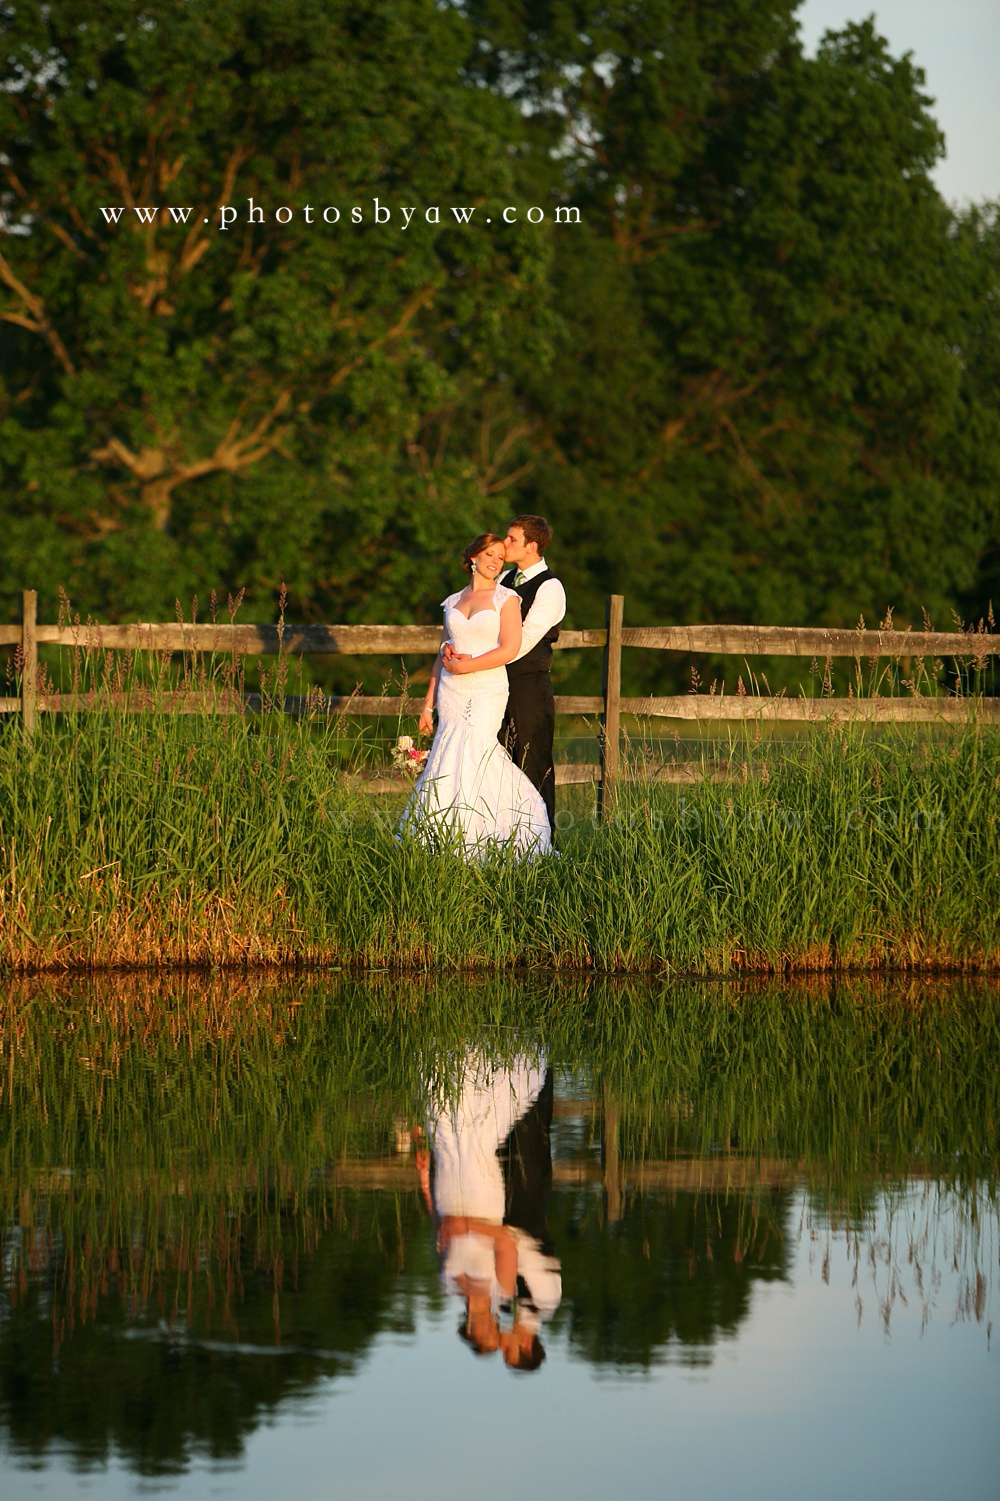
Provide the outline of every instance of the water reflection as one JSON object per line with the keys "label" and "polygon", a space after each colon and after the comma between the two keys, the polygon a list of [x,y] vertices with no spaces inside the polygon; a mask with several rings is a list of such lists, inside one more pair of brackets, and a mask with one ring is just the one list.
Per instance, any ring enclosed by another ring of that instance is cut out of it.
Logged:
{"label": "water reflection", "polygon": [[464,1299],[465,1311],[458,1332],[478,1356],[500,1352],[506,1367],[527,1372],[537,1370],[545,1356],[540,1334],[542,1323],[556,1312],[562,1297],[560,1265],[549,1240],[547,1215],[552,1176],[550,1137],[553,1091],[552,1073],[544,1057],[519,1056],[507,1067],[479,1051],[468,1051],[457,1066],[440,1073],[431,1087],[426,1131],[429,1147],[418,1147],[416,1158],[422,1192],[434,1216],[443,1290]]}
{"label": "water reflection", "polygon": [[146,1476],[184,1473],[199,1454],[215,1461],[244,1457],[265,1420],[281,1420],[327,1390],[378,1393],[388,1348],[431,1352],[437,1327],[448,1327],[449,1359],[464,1371],[462,1400],[487,1402],[489,1370],[502,1366],[565,1387],[574,1369],[647,1380],[672,1367],[710,1373],[719,1348],[748,1338],[772,1288],[797,1297],[804,1273],[824,1284],[842,1248],[852,1277],[850,1315],[890,1336],[904,1307],[927,1325],[965,1319],[989,1337],[997,1238],[1000,1000],[994,987],[966,983],[940,992],[858,986],[837,992],[588,986],[522,991],[505,981],[462,987],[387,979],[246,989],[185,979],[169,987],[21,987],[0,1009],[0,1230],[7,1295],[0,1306],[0,1444],[23,1462],[104,1465],[115,1455]]}

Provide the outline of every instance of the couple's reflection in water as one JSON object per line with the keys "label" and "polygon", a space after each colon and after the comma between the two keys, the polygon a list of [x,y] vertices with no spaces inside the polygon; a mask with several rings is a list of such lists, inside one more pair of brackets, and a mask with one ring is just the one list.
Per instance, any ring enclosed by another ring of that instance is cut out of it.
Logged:
{"label": "couple's reflection in water", "polygon": [[417,1166],[423,1196],[435,1223],[443,1289],[465,1300],[458,1333],[479,1356],[499,1353],[510,1370],[536,1371],[546,1356],[540,1333],[562,1299],[561,1269],[549,1240],[548,1208],[552,1179],[550,1135],[553,1095],[553,1076],[545,1058],[522,1056],[503,1066],[477,1053],[468,1053],[448,1078],[439,1078],[429,1089],[427,1119],[418,1137]]}
{"label": "couple's reflection in water", "polygon": [[[748,1337],[747,1357],[730,1343],[721,1392],[758,1349],[781,1350],[792,1320],[840,1351],[839,1317],[884,1336],[904,1315],[904,1292],[919,1324],[927,1287],[939,1305],[990,1328],[989,1250],[996,1240],[996,1081],[1000,1000],[978,983],[903,1005],[892,991],[859,989],[856,1004],[806,1004],[781,986],[720,1007],[703,989],[672,991],[670,1019],[655,1036],[643,1030],[654,1009],[587,1012],[584,998],[554,1008],[540,1057],[519,1011],[508,1016],[492,993],[477,999],[485,1022],[469,1044],[454,1018],[367,1026],[371,991],[355,980],[318,998],[295,987],[284,1032],[282,991],[247,994],[246,1032],[230,1019],[228,980],[199,1011],[188,988],[151,995],[127,988],[66,993],[30,987],[0,1028],[12,1066],[0,1115],[11,1148],[0,1176],[0,1444],[6,1493],[8,1465],[61,1477],[116,1466],[143,1478],[245,1462],[250,1488],[266,1489],[273,1437],[253,1448],[254,1433],[283,1430],[298,1453],[305,1413],[317,1413],[308,1465],[326,1476],[337,1413],[352,1414],[351,1442],[372,1447],[374,1470],[382,1479],[385,1415],[398,1396],[400,1374],[436,1360],[443,1281],[454,1372],[473,1369],[451,1330],[456,1322],[487,1378],[445,1387],[474,1435],[503,1417],[521,1382],[498,1369],[594,1376],[571,1384],[579,1422],[541,1426],[539,1442],[574,1469],[582,1424],[608,1425],[607,1380],[656,1380],[667,1365],[707,1375],[724,1343]],[[778,1384],[812,1380],[818,1344],[802,1336],[773,1367]],[[429,1435],[429,1475],[443,1454],[437,1429],[419,1414],[417,1429]],[[431,1230],[410,1155],[418,1120],[417,1150]],[[880,1400],[869,1363],[850,1374]],[[966,1047],[955,1043],[955,1007],[961,1002]],[[766,1283],[783,1285],[780,1296],[754,1301]],[[888,1036],[899,1068],[882,1068]],[[787,1065],[808,1042],[808,1066]],[[351,1408],[325,1404],[349,1389]],[[925,1133],[935,1151],[913,1156]]]}

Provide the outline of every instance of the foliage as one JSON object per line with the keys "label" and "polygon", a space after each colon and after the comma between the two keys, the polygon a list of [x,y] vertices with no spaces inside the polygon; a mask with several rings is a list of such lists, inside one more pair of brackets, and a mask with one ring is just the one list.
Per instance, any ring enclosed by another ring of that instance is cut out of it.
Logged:
{"label": "foliage", "polygon": [[[630,622],[719,619],[846,626],[894,606],[900,623],[958,608],[978,619],[996,588],[1000,437],[996,391],[997,217],[989,205],[953,214],[930,181],[942,142],[914,63],[893,57],[869,21],[827,37],[814,59],[803,55],[792,0],[642,0],[642,4],[552,0],[526,8],[479,0],[444,7],[429,0],[222,0],[215,6],[28,1],[2,7],[0,250],[0,478],[6,546],[0,600],[12,616],[21,587],[40,586],[43,618],[59,584],[104,618],[167,617],[174,597],[247,590],[259,618],[284,579],[293,616],[347,620],[433,619],[462,539],[514,510],[538,509],[556,526],[553,560],[568,583],[572,624],[597,625],[608,589],[625,591]],[[475,227],[415,220],[402,228],[399,205],[476,205]],[[681,669],[660,658],[629,662],[635,689],[675,684]],[[557,671],[583,689],[595,666],[560,657]],[[194,207],[189,224],[165,223],[166,203]],[[518,204],[518,223],[502,227],[490,207]],[[244,222],[249,197],[270,215],[262,226]],[[221,202],[241,211],[225,233],[216,228]],[[375,669],[341,664],[340,686]],[[126,208],[120,226],[105,224],[101,205]],[[372,223],[375,197],[393,213],[389,225]],[[556,208],[579,208],[580,223],[555,223]],[[159,219],[145,226],[133,208],[156,203]],[[346,215],[336,227],[319,222],[328,203]],[[360,227],[344,222],[351,203],[365,210]],[[525,224],[528,205],[544,208],[544,223]]]}
{"label": "foliage", "polygon": [[[446,556],[482,523],[485,497],[505,463],[487,442],[477,458],[462,444],[425,468],[424,423],[443,407],[478,409],[486,383],[510,358],[545,358],[545,238],[514,225],[495,237],[459,226],[449,206],[508,200],[513,108],[500,97],[472,92],[459,77],[470,37],[459,16],[426,0],[329,6],[314,0],[229,0],[214,7],[71,3],[18,5],[1,16],[6,78],[0,97],[7,223],[0,269],[6,296],[0,415],[7,537],[7,592],[36,582],[51,605],[56,584],[68,585],[83,611],[161,619],[175,595],[248,586],[259,595],[287,581],[300,614],[381,619],[398,612],[398,598],[437,599]],[[187,223],[170,222],[167,205],[191,208]],[[117,226],[101,216],[106,205],[125,208]],[[389,225],[374,223],[375,201],[392,212]],[[263,212],[264,224],[248,224],[250,199]],[[406,229],[400,202],[420,206]],[[282,204],[293,210],[291,223],[276,222]]]}
{"label": "foliage", "polygon": [[[661,0],[641,6],[547,6],[527,25],[488,1],[470,6],[490,42],[485,65],[523,100],[537,158],[561,142],[560,177],[551,187],[582,206],[583,233],[557,239],[554,270],[559,306],[572,306],[553,371],[533,388],[551,442],[527,486],[540,508],[560,489],[560,516],[575,540],[573,599],[589,598],[588,620],[599,616],[598,591],[625,592],[630,622],[713,619],[846,625],[894,605],[905,620],[944,612],[963,594],[984,614],[975,569],[997,528],[997,405],[976,374],[992,357],[977,353],[996,275],[972,226],[961,232],[928,176],[942,145],[913,62],[893,59],[869,21],[826,39],[814,60],[801,55],[790,4],[699,5],[695,0]],[[663,672],[659,662],[631,669],[637,684]],[[788,682],[788,664],[774,663],[771,679]]]}

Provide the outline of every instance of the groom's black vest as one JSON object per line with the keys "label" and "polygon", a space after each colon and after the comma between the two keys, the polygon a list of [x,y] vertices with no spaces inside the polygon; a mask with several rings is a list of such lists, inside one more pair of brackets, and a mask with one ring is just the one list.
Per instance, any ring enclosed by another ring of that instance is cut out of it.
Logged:
{"label": "groom's black vest", "polygon": [[[546,671],[550,669],[552,657],[552,645],[558,638],[560,629],[557,625],[550,628],[525,656],[507,664],[508,678]],[[522,620],[526,619],[539,589],[545,582],[557,578],[548,568],[515,588],[513,581],[517,573],[516,569],[504,577],[501,582],[518,594],[522,602]]]}

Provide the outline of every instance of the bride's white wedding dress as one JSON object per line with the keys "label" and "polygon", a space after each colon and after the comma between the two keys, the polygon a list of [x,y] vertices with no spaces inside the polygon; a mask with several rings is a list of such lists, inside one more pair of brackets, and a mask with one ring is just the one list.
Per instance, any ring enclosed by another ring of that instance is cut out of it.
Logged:
{"label": "bride's white wedding dress", "polygon": [[[457,837],[466,853],[484,853],[490,845],[503,844],[520,854],[544,853],[552,845],[546,808],[539,794],[497,739],[508,699],[508,680],[505,666],[457,676],[442,668],[437,689],[438,726],[426,763],[402,816],[400,826],[411,825],[426,842]],[[458,652],[478,656],[496,648],[499,642],[500,612],[507,599],[517,597],[513,591],[497,583],[492,608],[481,609],[468,618],[456,606],[462,590],[442,600],[446,632]]]}

